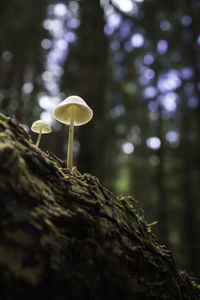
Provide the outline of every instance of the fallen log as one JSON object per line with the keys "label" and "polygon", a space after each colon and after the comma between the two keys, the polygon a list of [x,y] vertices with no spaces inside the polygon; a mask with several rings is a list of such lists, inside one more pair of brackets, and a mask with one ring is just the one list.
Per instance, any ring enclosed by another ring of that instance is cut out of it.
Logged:
{"label": "fallen log", "polygon": [[160,300],[199,299],[199,287],[185,272],[178,272],[172,254],[165,246],[161,245],[150,231],[150,227],[143,222],[138,215],[133,197],[119,197],[104,187],[97,178],[89,174],[71,174],[66,167],[65,163],[51,153],[44,152],[33,144],[30,137],[19,122],[14,117],[10,118],[0,114],[0,258],[0,300],[27,299],[35,299],[39,296],[49,300],[76,299],[93,299],[97,300],[112,299]]}

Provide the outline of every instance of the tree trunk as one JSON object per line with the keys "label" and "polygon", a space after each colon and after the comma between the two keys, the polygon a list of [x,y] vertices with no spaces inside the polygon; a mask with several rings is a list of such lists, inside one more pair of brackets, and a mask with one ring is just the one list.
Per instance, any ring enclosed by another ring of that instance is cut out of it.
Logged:
{"label": "tree trunk", "polygon": [[158,218],[159,235],[161,240],[168,245],[169,245],[169,238],[168,219],[168,207],[167,203],[168,201],[167,196],[167,191],[165,187],[165,180],[166,182],[165,174],[165,170],[164,165],[165,157],[164,136],[163,138],[164,133],[163,126],[162,112],[162,108],[160,106],[159,109],[159,118],[157,126],[158,137],[160,138],[161,144],[160,148],[157,151],[157,156],[159,160],[159,165],[158,163],[155,181],[157,186],[158,200]]}
{"label": "tree trunk", "polygon": [[191,142],[190,137],[192,130],[190,125],[190,121],[187,108],[186,99],[182,96],[181,118],[180,139],[180,149],[179,153],[182,160],[181,171],[182,176],[180,181],[181,185],[182,198],[183,204],[183,213],[184,221],[182,227],[182,234],[183,240],[185,244],[184,248],[185,256],[189,258],[186,263],[187,270],[191,269],[195,274],[199,274],[200,259],[196,259],[199,257],[199,232],[196,230],[199,226],[199,207],[198,209],[199,196],[194,195],[196,191],[193,184],[195,177],[193,176],[195,168],[195,145]]}
{"label": "tree trunk", "polygon": [[0,230],[1,237],[0,250],[0,300],[25,299],[35,299],[39,296],[49,300],[74,299],[135,299],[139,300],[164,299],[176,300],[181,299],[198,299],[199,291],[196,284],[184,273],[179,273],[176,268],[171,254],[164,246],[159,244],[155,237],[151,233],[149,227],[139,219],[135,206],[135,200],[131,197],[118,197],[104,187],[97,178],[87,174],[70,174],[65,163],[53,155],[37,148],[23,128],[14,118],[10,118],[0,115]]}
{"label": "tree trunk", "polygon": [[104,13],[99,1],[99,0],[85,0],[80,2],[79,16],[80,22],[80,26],[77,30],[77,42],[72,45],[64,68],[65,71],[62,80],[62,89],[71,94],[77,94],[81,96],[94,111],[94,117],[91,122],[84,126],[78,131],[80,146],[80,152],[78,156],[78,163],[80,170],[87,170],[92,173],[95,171],[97,176],[101,179],[107,177],[106,170],[109,163],[106,159],[107,155],[107,148],[106,146],[109,141],[107,138],[110,129],[107,126],[105,93],[108,69],[107,64],[108,46],[108,40],[103,30],[105,25],[104,17]]}

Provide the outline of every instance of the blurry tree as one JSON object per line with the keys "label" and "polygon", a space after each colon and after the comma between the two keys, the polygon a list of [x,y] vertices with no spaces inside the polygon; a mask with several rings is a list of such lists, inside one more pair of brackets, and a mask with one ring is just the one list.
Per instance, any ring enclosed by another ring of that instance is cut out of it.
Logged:
{"label": "blurry tree", "polygon": [[47,34],[42,25],[46,14],[46,3],[41,1],[9,0],[7,1],[2,1],[0,5],[0,82],[0,91],[1,111],[9,115],[15,114],[20,120],[26,124],[34,120],[34,114],[39,116],[40,109],[37,105],[37,96],[38,92],[44,89],[40,76],[44,68],[44,63],[45,53],[42,51],[41,42]]}
{"label": "blurry tree", "polygon": [[[140,200],[150,219],[155,217],[156,210],[158,222],[157,231],[164,242],[170,244],[180,259],[180,263],[184,263],[186,268],[198,276],[199,264],[198,254],[199,250],[199,213],[199,189],[196,184],[199,180],[200,171],[199,164],[199,92],[200,88],[199,77],[199,53],[200,39],[198,30],[199,24],[198,19],[199,5],[198,1],[184,1],[181,6],[178,1],[143,1],[129,2],[132,9],[127,13],[120,10],[120,1],[111,1],[114,11],[112,15],[115,20],[115,28],[112,34],[107,29],[112,50],[111,65],[113,69],[113,77],[109,81],[109,87],[124,108],[120,110],[119,105],[115,118],[115,135],[120,146],[124,149],[124,155],[119,150],[118,170],[125,169],[117,183],[123,181],[124,176],[129,184],[120,185],[120,191],[124,192],[128,189]],[[134,146],[134,151],[131,155],[131,142]],[[126,161],[123,155],[127,156]]]}
{"label": "blurry tree", "polygon": [[[132,74],[131,79],[135,78],[139,92],[141,100],[145,101],[148,108],[149,126],[145,120],[145,114],[138,120],[132,111],[128,110],[124,121],[127,125],[127,119],[137,123],[144,138],[139,145],[135,145],[134,155],[129,157],[130,165],[132,170],[133,193],[138,199],[142,200],[143,206],[150,216],[155,216],[155,212],[151,215],[150,209],[155,203],[158,210],[157,220],[159,221],[157,226],[160,237],[166,243],[172,242],[172,248],[177,251],[177,256],[183,264],[183,257],[189,257],[185,261],[185,267],[199,275],[199,261],[197,253],[199,252],[199,213],[199,189],[196,184],[200,178],[200,172],[199,163],[195,164],[199,159],[199,100],[199,59],[199,48],[200,42],[198,28],[198,14],[200,7],[198,1],[185,1],[182,5],[177,1],[145,1],[139,11],[132,17],[131,32],[126,43],[126,49],[129,53],[128,64],[124,58],[121,63],[121,67],[126,66],[127,73],[128,65],[137,68],[138,75]],[[125,19],[130,22],[130,14],[126,17],[123,13],[122,27]],[[138,162],[141,170],[141,177],[138,176],[137,168]],[[138,182],[142,182],[143,188],[137,190]],[[137,102],[137,97],[134,98],[132,106],[133,109]],[[155,154],[151,155],[146,146],[150,147]],[[154,172],[153,176],[148,166],[149,162]],[[122,78],[127,82],[129,79],[127,75]],[[144,181],[146,175],[150,177],[148,181]],[[138,159],[142,155],[145,161]],[[123,31],[120,26],[117,31]],[[144,146],[144,152],[140,151]],[[147,191],[150,186],[150,192]],[[177,214],[179,218],[175,218]]]}
{"label": "blurry tree", "polygon": [[106,158],[106,150],[110,144],[108,145],[110,135],[106,120],[107,110],[106,98],[107,78],[107,64],[108,42],[103,30],[104,30],[104,18],[103,11],[98,0],[90,0],[88,1],[81,1],[79,4],[79,17],[80,25],[76,32],[77,39],[70,49],[69,55],[64,66],[64,73],[62,79],[61,89],[67,94],[79,94],[88,104],[94,111],[94,119],[86,126],[78,130],[78,139],[80,146],[80,154],[78,157],[78,166],[81,171],[87,171],[95,174],[102,179],[105,179],[106,175],[106,170],[109,170],[107,165],[108,161]]}

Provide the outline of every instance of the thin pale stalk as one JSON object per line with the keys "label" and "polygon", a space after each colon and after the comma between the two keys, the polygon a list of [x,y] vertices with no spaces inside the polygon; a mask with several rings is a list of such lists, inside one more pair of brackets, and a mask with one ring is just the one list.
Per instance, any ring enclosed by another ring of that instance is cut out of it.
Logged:
{"label": "thin pale stalk", "polygon": [[69,133],[68,138],[68,145],[67,162],[67,168],[69,168],[71,172],[73,164],[73,145],[74,129],[74,117],[72,114],[70,121]]}
{"label": "thin pale stalk", "polygon": [[40,128],[40,130],[36,144],[37,148],[39,146],[41,138],[42,132],[42,128]]}

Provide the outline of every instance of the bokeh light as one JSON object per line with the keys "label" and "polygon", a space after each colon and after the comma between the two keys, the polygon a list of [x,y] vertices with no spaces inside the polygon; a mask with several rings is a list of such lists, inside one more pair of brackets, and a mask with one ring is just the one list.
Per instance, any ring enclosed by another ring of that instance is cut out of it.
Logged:
{"label": "bokeh light", "polygon": [[151,65],[154,61],[154,56],[151,54],[149,53],[145,55],[144,58],[144,64],[149,65]]}
{"label": "bokeh light", "polygon": [[120,10],[126,13],[131,12],[134,6],[134,5],[133,1],[129,0],[112,0],[113,3],[118,6]]}
{"label": "bokeh light", "polygon": [[127,154],[132,154],[134,151],[134,146],[131,142],[127,142],[123,144],[122,147],[124,153]]}
{"label": "bokeh light", "polygon": [[168,42],[165,40],[159,40],[157,43],[157,51],[159,54],[163,54],[167,51],[168,47]]}
{"label": "bokeh light", "polygon": [[146,145],[150,148],[154,150],[156,150],[160,148],[161,144],[161,140],[157,137],[149,137],[146,141]]}
{"label": "bokeh light", "polygon": [[143,35],[139,33],[135,33],[131,38],[131,45],[136,48],[139,48],[143,46],[144,44],[144,39]]}
{"label": "bokeh light", "polygon": [[163,20],[160,24],[160,26],[161,30],[166,31],[170,29],[170,25],[171,26],[169,21],[165,20]]}
{"label": "bokeh light", "polygon": [[28,82],[24,83],[24,84],[22,88],[23,93],[25,94],[29,94],[33,91],[34,87],[32,83],[31,82]]}
{"label": "bokeh light", "polygon": [[181,22],[183,26],[188,26],[192,23],[192,19],[191,16],[187,15],[185,15],[181,18]]}
{"label": "bokeh light", "polygon": [[59,3],[55,5],[54,8],[54,12],[55,16],[60,17],[66,16],[67,12],[67,8],[65,4],[63,3]]}

